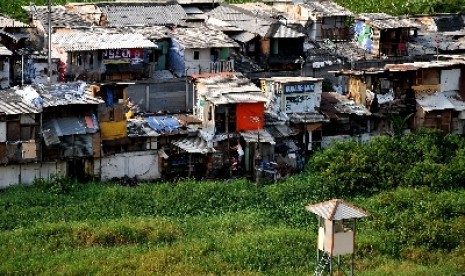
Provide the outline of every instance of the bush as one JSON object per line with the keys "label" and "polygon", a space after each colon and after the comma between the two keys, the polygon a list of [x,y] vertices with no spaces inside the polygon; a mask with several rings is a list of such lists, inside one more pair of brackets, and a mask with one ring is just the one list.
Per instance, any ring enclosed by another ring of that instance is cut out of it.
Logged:
{"label": "bush", "polygon": [[55,194],[68,194],[75,190],[79,185],[76,179],[71,179],[61,175],[53,174],[48,179],[42,178],[36,178],[32,184],[36,186],[40,189],[45,192],[49,192]]}

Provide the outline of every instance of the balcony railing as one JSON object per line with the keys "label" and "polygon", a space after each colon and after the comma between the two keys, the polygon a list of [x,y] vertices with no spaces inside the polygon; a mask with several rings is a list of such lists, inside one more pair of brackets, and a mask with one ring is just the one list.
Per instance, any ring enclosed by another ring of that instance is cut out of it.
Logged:
{"label": "balcony railing", "polygon": [[224,61],[210,62],[210,73],[228,72],[232,72],[235,71],[234,68],[234,60],[228,60]]}

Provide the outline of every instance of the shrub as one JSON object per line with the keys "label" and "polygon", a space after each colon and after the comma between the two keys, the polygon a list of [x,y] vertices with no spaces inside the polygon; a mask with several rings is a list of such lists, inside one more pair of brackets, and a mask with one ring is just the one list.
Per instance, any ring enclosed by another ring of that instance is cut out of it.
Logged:
{"label": "shrub", "polygon": [[36,178],[32,184],[38,187],[45,192],[49,192],[55,194],[68,194],[75,190],[79,185],[76,179],[72,179],[65,176],[60,175],[56,174],[52,174],[48,179],[42,178]]}

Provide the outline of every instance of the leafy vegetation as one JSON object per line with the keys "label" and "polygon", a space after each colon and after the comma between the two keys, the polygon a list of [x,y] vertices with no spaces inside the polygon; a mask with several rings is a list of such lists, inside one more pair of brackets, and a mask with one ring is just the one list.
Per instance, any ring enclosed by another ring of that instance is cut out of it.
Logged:
{"label": "leafy vegetation", "polygon": [[[415,14],[449,13],[465,12],[465,0],[450,0],[446,1],[442,0],[385,0],[381,1],[375,0],[335,0],[335,2],[347,8],[355,13],[382,12],[394,15]],[[23,21],[27,22],[27,13],[20,7],[31,5],[42,6],[47,5],[48,0],[26,0],[6,1],[0,1],[0,13],[6,14]],[[78,0],[74,1],[62,0],[50,0],[52,5],[63,5],[69,2],[102,2],[100,1],[113,2],[110,0]],[[250,0],[227,0],[228,3],[240,3],[251,2]]]}
{"label": "leafy vegetation", "polygon": [[0,275],[58,274],[108,274],[207,275],[211,274],[240,275],[308,275],[314,271],[317,228],[315,216],[303,210],[305,205],[337,197],[341,197],[370,212],[371,216],[358,223],[356,269],[358,275],[457,275],[465,271],[465,191],[463,181],[465,140],[456,136],[442,136],[432,130],[398,137],[382,137],[369,144],[338,143],[326,150],[317,153],[309,163],[307,172],[276,184],[257,186],[242,180],[211,182],[182,181],[177,183],[143,184],[134,188],[119,186],[110,183],[66,184],[59,178],[38,181],[33,186],[17,186],[0,191]]}

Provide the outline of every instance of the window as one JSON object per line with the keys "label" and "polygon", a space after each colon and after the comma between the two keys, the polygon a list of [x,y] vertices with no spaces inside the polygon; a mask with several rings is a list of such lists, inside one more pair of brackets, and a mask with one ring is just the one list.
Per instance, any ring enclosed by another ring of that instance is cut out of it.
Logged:
{"label": "window", "polygon": [[199,60],[200,58],[200,52],[198,51],[194,51],[193,59],[195,60]]}

